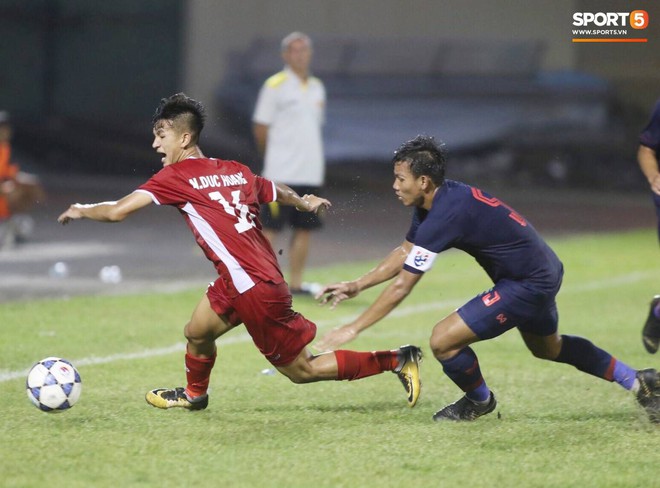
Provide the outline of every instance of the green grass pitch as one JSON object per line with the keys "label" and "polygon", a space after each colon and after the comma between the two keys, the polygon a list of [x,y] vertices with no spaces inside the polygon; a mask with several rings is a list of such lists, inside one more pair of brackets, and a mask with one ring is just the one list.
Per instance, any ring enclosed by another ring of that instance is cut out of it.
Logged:
{"label": "green grass pitch", "polygon": [[[435,322],[490,284],[471,257],[457,252],[444,253],[406,301],[390,316],[348,346],[360,350],[395,348],[404,343],[420,344],[426,355],[421,367],[423,390],[418,406],[409,410],[401,384],[391,373],[358,381],[294,385],[281,375],[261,374],[269,366],[240,327],[219,341],[219,356],[211,379],[210,406],[201,412],[155,410],[144,402],[144,393],[153,387],[184,385],[182,328],[204,288],[177,294],[73,298],[68,300],[5,304],[0,306],[0,390],[3,403],[0,413],[0,485],[8,487],[166,487],[173,486],[280,487],[520,486],[531,487],[636,487],[657,484],[660,459],[660,426],[650,424],[628,391],[565,366],[532,358],[515,331],[474,346],[488,383],[498,395],[498,411],[473,423],[432,423],[432,413],[461,395],[429,353],[428,338]],[[555,238],[551,243],[566,265],[565,281],[559,296],[560,332],[584,336],[635,367],[660,367],[660,357],[646,354],[639,337],[652,295],[660,292],[660,268],[656,236],[652,230]],[[78,367],[84,383],[80,402],[66,413],[46,414],[35,409],[26,398],[23,373],[34,361],[52,355],[68,358]],[[295,308],[319,324],[319,335],[358,313],[377,295],[379,287],[330,311],[305,298],[295,298]],[[373,266],[374,262],[345,264],[310,271],[309,278],[322,282],[351,278]]]}

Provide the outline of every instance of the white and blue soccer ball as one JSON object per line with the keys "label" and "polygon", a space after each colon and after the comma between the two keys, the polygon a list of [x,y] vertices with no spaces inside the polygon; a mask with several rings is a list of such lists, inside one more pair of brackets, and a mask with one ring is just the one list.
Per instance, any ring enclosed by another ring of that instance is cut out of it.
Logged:
{"label": "white and blue soccer ball", "polygon": [[45,412],[59,412],[71,408],[79,399],[82,389],[81,378],[76,368],[67,360],[56,357],[49,357],[38,361],[30,370],[26,382],[27,396],[36,407]]}

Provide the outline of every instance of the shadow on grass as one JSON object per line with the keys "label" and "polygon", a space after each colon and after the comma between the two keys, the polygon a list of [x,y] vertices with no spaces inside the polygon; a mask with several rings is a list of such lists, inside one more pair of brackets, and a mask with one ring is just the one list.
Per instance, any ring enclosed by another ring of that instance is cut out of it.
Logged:
{"label": "shadow on grass", "polygon": [[304,412],[337,413],[372,414],[375,412],[399,412],[406,406],[403,402],[389,401],[380,401],[378,402],[369,402],[357,404],[320,404],[298,405],[290,405],[288,406],[279,404],[271,408],[266,406],[260,407],[256,407],[252,410],[256,413],[279,412]]}

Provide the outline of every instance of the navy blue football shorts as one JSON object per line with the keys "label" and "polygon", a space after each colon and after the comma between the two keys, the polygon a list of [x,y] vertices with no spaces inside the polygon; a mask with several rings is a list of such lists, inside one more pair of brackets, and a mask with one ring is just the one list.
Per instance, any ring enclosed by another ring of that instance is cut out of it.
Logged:
{"label": "navy blue football shorts", "polygon": [[556,293],[550,293],[539,291],[528,283],[519,281],[501,280],[491,289],[475,297],[457,310],[458,314],[478,337],[483,340],[496,337],[515,327],[524,332],[542,336],[553,335],[558,329],[558,313],[555,299]]}

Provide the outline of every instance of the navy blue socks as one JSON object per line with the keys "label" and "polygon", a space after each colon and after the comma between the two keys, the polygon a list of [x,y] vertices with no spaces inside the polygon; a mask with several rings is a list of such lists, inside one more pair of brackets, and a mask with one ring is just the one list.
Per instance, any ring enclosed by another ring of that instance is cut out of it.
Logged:
{"label": "navy blue socks", "polygon": [[[559,355],[554,361],[571,365],[579,370],[594,376],[619,384],[629,391],[634,387],[637,371],[596,346],[588,340],[578,336],[562,335],[562,348]],[[487,402],[490,397],[490,390],[481,373],[477,356],[470,347],[465,347],[455,357],[440,362],[446,375],[464,392],[468,398],[476,402]]]}
{"label": "navy blue socks", "polygon": [[605,351],[597,347],[588,340],[581,337],[566,335],[562,335],[562,348],[559,355],[554,361],[569,364],[584,372],[603,379],[616,382],[625,388],[629,390],[633,387],[636,375],[636,370],[621,362]]}
{"label": "navy blue socks", "polygon": [[445,361],[440,361],[443,367],[445,373],[459,388],[465,392],[467,397],[476,402],[485,402],[489,400],[490,396],[490,391],[481,373],[477,357],[473,350],[469,347],[465,347],[457,355],[450,359]]}

